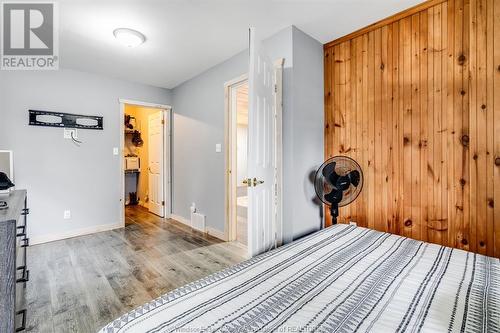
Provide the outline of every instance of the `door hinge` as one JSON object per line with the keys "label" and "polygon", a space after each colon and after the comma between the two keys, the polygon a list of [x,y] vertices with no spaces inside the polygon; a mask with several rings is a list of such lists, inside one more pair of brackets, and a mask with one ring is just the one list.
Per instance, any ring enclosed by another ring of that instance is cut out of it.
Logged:
{"label": "door hinge", "polygon": [[165,124],[165,120],[161,120],[161,123],[164,124]]}
{"label": "door hinge", "polygon": [[165,201],[162,201],[161,205],[162,203],[162,206],[165,206]]}
{"label": "door hinge", "polygon": [[277,93],[278,91],[278,87],[275,83],[274,88],[274,92]]}

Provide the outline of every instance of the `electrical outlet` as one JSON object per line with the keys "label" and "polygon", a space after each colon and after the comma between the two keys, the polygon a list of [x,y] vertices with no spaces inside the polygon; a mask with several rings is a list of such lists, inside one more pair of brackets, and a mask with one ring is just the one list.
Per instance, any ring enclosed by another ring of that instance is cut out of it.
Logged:
{"label": "electrical outlet", "polygon": [[71,217],[71,211],[69,210],[65,210],[64,213],[64,219],[70,219]]}
{"label": "electrical outlet", "polygon": [[64,139],[72,139],[72,136],[75,139],[79,138],[78,137],[77,130],[76,128],[64,128]]}
{"label": "electrical outlet", "polygon": [[113,150],[113,155],[119,155],[119,148],[118,147],[114,147]]}
{"label": "electrical outlet", "polygon": [[216,153],[221,153],[222,151],[222,146],[219,142],[217,145],[216,143]]}
{"label": "electrical outlet", "polygon": [[357,223],[353,221],[352,221],[348,224],[355,226],[357,226]]}

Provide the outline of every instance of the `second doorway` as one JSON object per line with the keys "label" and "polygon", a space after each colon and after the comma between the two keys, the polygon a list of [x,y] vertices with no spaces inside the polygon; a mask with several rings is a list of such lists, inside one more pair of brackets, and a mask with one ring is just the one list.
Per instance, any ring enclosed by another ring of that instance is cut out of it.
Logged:
{"label": "second doorway", "polygon": [[149,210],[149,212],[161,217],[166,217],[169,212],[167,205],[169,192],[168,187],[169,168],[168,155],[169,150],[168,135],[168,110],[161,108],[130,104],[126,103],[124,107],[124,164],[124,201],[126,206],[141,206]]}

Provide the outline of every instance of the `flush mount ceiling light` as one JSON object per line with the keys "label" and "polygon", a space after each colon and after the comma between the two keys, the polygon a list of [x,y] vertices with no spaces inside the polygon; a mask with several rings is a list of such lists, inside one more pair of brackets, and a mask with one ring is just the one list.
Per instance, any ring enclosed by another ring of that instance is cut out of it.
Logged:
{"label": "flush mount ceiling light", "polygon": [[115,29],[113,33],[116,39],[126,46],[130,48],[136,47],[144,43],[146,39],[146,37],[141,33],[135,30],[126,28],[117,28],[119,29]]}

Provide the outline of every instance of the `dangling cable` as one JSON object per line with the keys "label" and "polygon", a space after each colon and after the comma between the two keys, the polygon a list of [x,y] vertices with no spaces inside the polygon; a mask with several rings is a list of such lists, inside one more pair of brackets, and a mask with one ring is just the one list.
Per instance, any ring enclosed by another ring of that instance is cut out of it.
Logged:
{"label": "dangling cable", "polygon": [[71,135],[71,137],[74,143],[78,144],[78,145],[83,143],[83,142],[76,139],[73,134],[74,133],[72,130]]}

